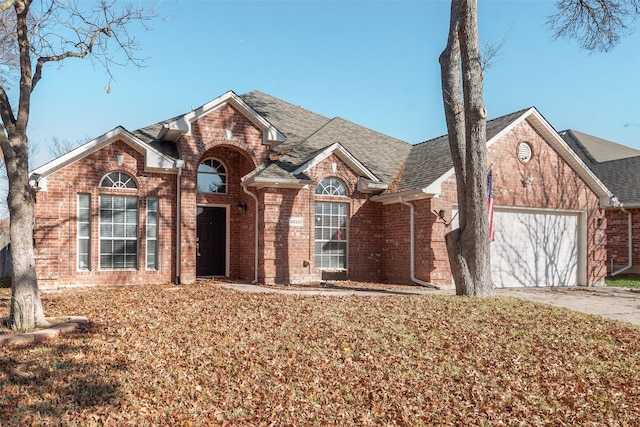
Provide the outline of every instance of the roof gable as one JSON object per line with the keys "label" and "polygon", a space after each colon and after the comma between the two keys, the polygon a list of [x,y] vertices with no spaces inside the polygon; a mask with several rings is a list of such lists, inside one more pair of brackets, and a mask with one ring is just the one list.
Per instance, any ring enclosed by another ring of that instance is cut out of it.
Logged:
{"label": "roof gable", "polygon": [[226,105],[231,105],[263,132],[263,144],[269,145],[283,143],[287,137],[242,99],[232,91],[229,91],[224,94],[201,106],[188,113],[162,124],[159,132],[158,139],[162,140],[175,141],[182,135],[191,135],[191,129],[192,123],[204,116]]}
{"label": "roof gable", "polygon": [[338,141],[317,153],[291,173],[294,175],[298,175],[302,173],[306,173],[311,168],[320,163],[332,154],[334,154],[344,162],[357,174],[375,182],[381,181],[372,173]]}
{"label": "roof gable", "polygon": [[[410,194],[414,197],[431,197],[440,193],[442,183],[455,174],[447,134],[414,146],[405,166],[400,182],[394,193],[385,194],[377,196],[378,200],[387,203],[394,203],[405,193]],[[491,146],[505,134],[525,120],[539,132],[545,140],[576,172],[600,198],[603,205],[609,204],[612,194],[607,188],[544,118],[534,106],[488,121],[486,129],[487,135],[487,146]]]}
{"label": "roof gable", "polygon": [[388,183],[392,181],[411,150],[411,145],[407,143],[360,126],[340,118],[334,118],[312,134],[296,144],[290,146],[288,152],[282,149],[274,162],[254,176],[254,180],[269,179],[289,180],[308,179],[304,173],[313,165],[335,152],[354,169],[353,170],[372,183]]}
{"label": "roof gable", "polygon": [[71,164],[83,159],[116,141],[121,140],[145,156],[145,171],[151,171],[169,173],[175,173],[175,159],[167,155],[150,145],[143,142],[133,134],[120,126],[88,142],[32,171],[31,176],[35,176],[43,178]]}

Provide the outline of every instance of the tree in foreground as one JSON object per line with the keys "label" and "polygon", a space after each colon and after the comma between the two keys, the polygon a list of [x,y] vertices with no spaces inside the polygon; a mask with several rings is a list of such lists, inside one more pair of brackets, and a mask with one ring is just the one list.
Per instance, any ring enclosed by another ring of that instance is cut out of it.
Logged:
{"label": "tree in foreground", "polygon": [[[29,181],[28,170],[29,145],[27,135],[31,106],[31,95],[43,76],[48,63],[58,63],[71,58],[89,58],[103,66],[110,77],[112,65],[131,62],[140,66],[142,62],[134,56],[138,44],[129,32],[133,24],[144,24],[155,17],[153,11],[139,8],[130,4],[113,0],[99,0],[94,3],[60,0],[0,0],[0,116],[2,120],[0,127],[0,146],[6,168],[9,188],[7,202],[9,212],[12,254],[12,292],[9,323],[12,330],[26,330],[47,325],[42,306],[36,275],[33,241],[34,197]],[[9,96],[15,92],[16,97]]]}
{"label": "tree in foreground", "polygon": [[[490,242],[488,236],[487,178],[486,123],[487,112],[483,104],[483,77],[477,21],[477,0],[452,0],[449,32],[446,46],[439,59],[441,68],[442,90],[449,142],[455,173],[457,187],[459,227],[445,236],[451,270],[456,286],[456,295],[487,297],[493,294],[490,264]],[[557,0],[557,13],[549,19],[549,24],[556,38],[563,37],[576,39],[582,48],[588,51],[608,52],[618,44],[622,36],[630,32],[629,24],[640,15],[640,0]]]}
{"label": "tree in foreground", "polygon": [[487,169],[486,130],[486,110],[483,104],[483,74],[480,54],[477,21],[477,2],[452,0],[451,5],[450,27],[446,46],[439,59],[441,68],[442,90],[449,142],[455,172],[457,189],[459,227],[445,235],[450,265],[456,287],[456,294],[485,297],[493,295],[489,253],[487,193],[486,178]]}

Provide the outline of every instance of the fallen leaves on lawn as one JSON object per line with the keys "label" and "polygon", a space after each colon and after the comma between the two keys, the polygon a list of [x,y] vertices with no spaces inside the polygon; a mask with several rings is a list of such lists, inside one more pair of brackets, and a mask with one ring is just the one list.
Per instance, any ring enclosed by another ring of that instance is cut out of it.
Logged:
{"label": "fallen leaves on lawn", "polygon": [[33,347],[0,348],[0,419],[11,425],[311,425],[634,425],[640,417],[640,329],[626,324],[511,298],[479,299],[429,295],[425,296],[335,297],[240,293],[201,284],[190,286],[106,287],[44,295],[45,311],[50,315],[81,314],[92,320],[79,331]]}

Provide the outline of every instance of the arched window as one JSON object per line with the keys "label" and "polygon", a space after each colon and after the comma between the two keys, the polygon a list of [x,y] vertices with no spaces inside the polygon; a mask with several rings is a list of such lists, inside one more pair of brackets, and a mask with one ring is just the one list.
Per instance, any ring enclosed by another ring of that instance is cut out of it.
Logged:
{"label": "arched window", "polygon": [[346,189],[343,183],[339,180],[335,178],[324,178],[318,185],[316,189],[316,194],[323,195],[346,196]]}
{"label": "arched window", "polygon": [[128,174],[124,172],[117,171],[107,174],[100,183],[100,187],[109,188],[118,188],[137,189],[137,185],[134,179]]}
{"label": "arched window", "polygon": [[224,165],[219,161],[215,159],[206,159],[198,166],[197,185],[197,190],[201,193],[226,193],[227,174]]}
{"label": "arched window", "polygon": [[[347,264],[349,203],[317,200],[315,204],[315,263],[317,268],[325,270],[347,270]],[[324,178],[316,188],[316,194],[327,196],[347,196],[346,186],[337,178]]]}

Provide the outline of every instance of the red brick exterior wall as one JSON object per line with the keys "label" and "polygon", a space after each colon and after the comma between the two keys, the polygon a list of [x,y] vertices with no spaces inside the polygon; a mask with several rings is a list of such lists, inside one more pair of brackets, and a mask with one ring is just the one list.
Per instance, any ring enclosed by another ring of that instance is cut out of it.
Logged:
{"label": "red brick exterior wall", "polygon": [[[562,209],[587,212],[587,258],[586,263],[588,284],[602,284],[606,274],[605,225],[598,225],[598,219],[604,217],[604,211],[599,206],[599,198],[567,164],[555,150],[525,121],[508,132],[488,148],[488,163],[492,164],[494,197],[496,208],[502,206],[553,209]],[[432,209],[436,210],[443,209],[447,219],[451,218],[451,209],[456,203],[456,194],[455,179],[452,175],[442,186],[442,194],[434,202]],[[439,259],[437,268],[432,272],[431,282],[443,284],[452,282],[446,260]],[[518,143],[525,140],[532,146],[533,158],[525,164],[517,158]],[[437,244],[444,248],[444,232],[440,231],[444,228],[438,223],[431,244]],[[526,184],[526,178],[532,178],[532,183]],[[432,258],[431,254],[427,253],[422,256]]]}
{"label": "red brick exterior wall", "polygon": [[[180,283],[192,283],[196,278],[196,224],[197,206],[222,206],[228,208],[229,224],[229,262],[228,277],[241,280],[253,280],[254,276],[255,206],[254,200],[242,190],[240,179],[264,161],[268,153],[268,146],[262,144],[262,133],[245,117],[230,105],[226,105],[201,118],[192,124],[191,135],[179,139],[179,151],[186,164],[181,179],[181,217],[182,225]],[[206,158],[215,158],[225,165],[227,173],[227,194],[203,194],[197,192],[197,167]],[[247,204],[247,212],[240,213],[236,207],[240,203]],[[233,136],[227,141],[224,130],[231,130]]]}
{"label": "red brick exterior wall", "polygon": [[[47,190],[37,193],[35,233],[37,272],[41,284],[81,284],[158,283],[174,281],[178,275],[181,283],[190,283],[196,280],[196,223],[198,206],[220,206],[227,210],[229,240],[227,274],[232,280],[251,281],[256,277],[255,225],[258,220],[258,280],[263,283],[299,283],[334,278],[368,281],[410,282],[410,207],[399,203],[385,205],[370,200],[372,195],[357,191],[357,174],[336,155],[331,155],[306,171],[312,183],[302,188],[248,188],[260,203],[242,190],[241,178],[267,160],[269,147],[263,144],[261,131],[231,106],[227,105],[213,111],[192,124],[191,134],[178,140],[178,148],[185,164],[181,177],[180,217],[181,233],[179,243],[176,234],[176,192],[177,174],[145,173],[143,155],[122,141],[115,142],[82,160],[67,166],[47,177]],[[533,128],[525,122],[506,134],[488,149],[489,161],[493,163],[495,205],[578,210],[586,212],[589,239],[587,243],[587,275],[589,283],[601,282],[606,271],[604,227],[596,223],[605,214],[598,206],[598,198]],[[137,270],[101,271],[98,267],[98,202],[101,194],[136,195],[139,200],[139,259]],[[443,183],[440,197],[411,201],[415,208],[415,275],[417,279],[441,285],[451,285],[451,279],[444,237],[450,229],[436,214],[441,209],[449,221],[456,201],[455,180],[453,175]],[[314,264],[315,202],[320,200],[347,203],[349,207],[347,271],[323,272]],[[90,271],[77,271],[77,198],[80,193],[91,194],[92,219],[91,236],[92,246]],[[160,263],[158,270],[145,269],[146,197],[158,197],[160,221],[159,233]],[[227,192],[223,194],[197,193],[197,167],[206,158],[215,158],[223,163],[227,172]],[[102,177],[118,169],[133,175],[139,185],[137,190],[98,188]],[[345,197],[315,195],[317,184],[327,177],[339,178],[348,189]],[[526,165],[517,159],[517,144],[520,140],[530,142],[535,156]],[[124,154],[126,160],[121,168],[116,163],[116,154]],[[179,272],[176,268],[176,244],[180,251]],[[532,184],[522,185],[525,177],[533,178]],[[237,209],[238,204],[246,205],[247,211]],[[301,221],[290,226],[291,217]],[[233,131],[230,140],[223,130]]]}
{"label": "red brick exterior wall", "polygon": [[[47,177],[47,190],[36,193],[34,237],[36,242],[35,255],[39,283],[43,286],[62,284],[82,285],[93,284],[133,284],[170,282],[174,274],[175,244],[175,193],[176,179],[175,175],[144,172],[144,156],[122,141],[118,141],[83,159],[60,170]],[[98,268],[99,214],[99,199],[101,195],[113,195],[134,196],[138,198],[138,268],[134,270],[108,270],[102,271]],[[86,271],[77,269],[77,203],[79,194],[90,194],[91,214],[91,242],[90,269]],[[146,197],[158,197],[161,228],[158,238],[160,262],[157,270],[146,270]],[[124,171],[135,178],[138,190],[99,187],[102,178],[112,171]],[[124,164],[120,168],[115,159],[118,154],[124,154]]]}

